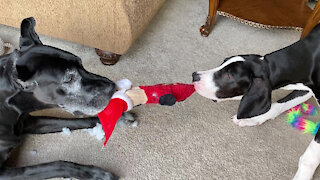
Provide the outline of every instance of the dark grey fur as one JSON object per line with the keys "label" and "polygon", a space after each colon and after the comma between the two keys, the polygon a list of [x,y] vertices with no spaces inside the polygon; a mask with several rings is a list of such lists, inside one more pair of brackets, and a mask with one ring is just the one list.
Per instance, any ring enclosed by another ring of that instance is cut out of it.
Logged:
{"label": "dark grey fur", "polygon": [[[6,162],[12,149],[20,145],[22,140],[22,136],[27,133],[34,134],[41,134],[57,132],[61,131],[63,127],[71,128],[71,130],[94,127],[99,121],[97,117],[81,119],[60,119],[49,117],[34,117],[29,115],[30,112],[53,107],[60,107],[76,115],[92,115],[96,114],[104,108],[115,91],[115,84],[109,79],[90,73],[83,68],[80,58],[68,52],[52,47],[43,45],[38,36],[34,30],[35,22],[34,18],[29,18],[22,21],[21,27],[20,50],[16,50],[12,53],[8,55],[0,57],[0,168],[0,180],[5,179],[24,180],[28,179],[32,180],[59,177],[74,177],[80,179],[102,180],[117,179],[116,175],[97,167],[77,164],[71,162],[59,161],[25,167],[7,167]],[[121,118],[126,124],[130,124],[134,122],[133,118],[130,114],[126,114]]]}

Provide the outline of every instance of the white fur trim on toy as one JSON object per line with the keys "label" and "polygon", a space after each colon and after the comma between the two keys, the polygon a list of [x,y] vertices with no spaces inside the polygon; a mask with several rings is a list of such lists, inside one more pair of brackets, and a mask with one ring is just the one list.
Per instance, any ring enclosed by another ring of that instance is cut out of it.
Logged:
{"label": "white fur trim on toy", "polygon": [[126,111],[130,111],[133,107],[133,103],[131,99],[130,99],[128,95],[126,95],[124,90],[120,90],[122,91],[118,91],[114,93],[111,99],[113,99],[118,98],[123,100],[127,103],[127,107],[128,107]]}
{"label": "white fur trim on toy", "polygon": [[132,84],[133,83],[129,80],[127,79],[124,79],[117,81],[116,84],[118,88],[119,89],[123,89],[127,90],[131,88]]}

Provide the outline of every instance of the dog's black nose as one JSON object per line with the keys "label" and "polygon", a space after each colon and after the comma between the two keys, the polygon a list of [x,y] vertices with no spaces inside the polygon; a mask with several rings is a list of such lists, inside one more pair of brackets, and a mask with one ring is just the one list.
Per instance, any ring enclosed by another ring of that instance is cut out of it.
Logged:
{"label": "dog's black nose", "polygon": [[193,82],[200,81],[200,75],[196,72],[195,72],[192,74],[193,80],[192,79]]}

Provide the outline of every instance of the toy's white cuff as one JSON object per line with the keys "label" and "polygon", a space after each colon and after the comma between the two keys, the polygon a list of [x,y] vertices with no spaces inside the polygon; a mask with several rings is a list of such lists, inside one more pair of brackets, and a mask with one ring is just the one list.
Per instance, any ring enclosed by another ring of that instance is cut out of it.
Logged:
{"label": "toy's white cuff", "polygon": [[120,91],[118,91],[114,93],[111,99],[118,98],[123,100],[127,103],[127,107],[128,107],[126,111],[130,111],[133,107],[133,101],[129,98],[130,97],[126,95],[124,90]]}

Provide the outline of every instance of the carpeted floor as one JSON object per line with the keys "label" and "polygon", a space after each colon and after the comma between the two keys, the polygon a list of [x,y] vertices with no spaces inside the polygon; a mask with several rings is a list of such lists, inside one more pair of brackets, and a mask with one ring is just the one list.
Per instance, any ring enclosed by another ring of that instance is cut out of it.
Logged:
{"label": "carpeted floor", "polygon": [[[33,135],[27,136],[21,148],[15,151],[9,163],[22,166],[57,160],[66,160],[99,166],[115,173],[127,180],[138,179],[160,179],[204,179],[268,180],[272,179],[287,180],[293,177],[297,168],[299,157],[305,150],[312,138],[312,135],[302,134],[293,129],[286,123],[284,114],[260,126],[244,128],[240,128],[233,124],[231,118],[236,112],[239,102],[235,101],[224,102],[217,104],[194,93],[191,98],[172,107],[163,107],[155,105],[147,105],[138,107],[133,110],[138,116],[139,126],[135,128],[129,127],[117,128],[105,148],[102,148],[103,141],[99,141],[82,131],[74,131],[69,137],[58,133],[46,135]],[[232,55],[253,53],[262,55],[286,46],[298,40],[301,32],[290,30],[268,30],[255,28],[218,16],[213,33],[208,38],[200,37],[199,28],[204,22],[207,14],[208,4],[207,0],[171,0],[166,2],[160,11],[127,54],[122,57],[120,62],[114,66],[103,66],[92,48],[47,37],[40,37],[44,44],[52,45],[71,52],[81,57],[85,68],[90,71],[108,77],[113,80],[128,78],[133,81],[135,85],[144,85],[175,82],[190,83],[192,72],[216,67],[227,57]],[[19,36],[18,30],[0,25],[0,37],[17,45]],[[272,95],[275,100],[282,97],[287,92],[277,91]],[[316,172],[315,179],[320,179],[320,171]]]}

